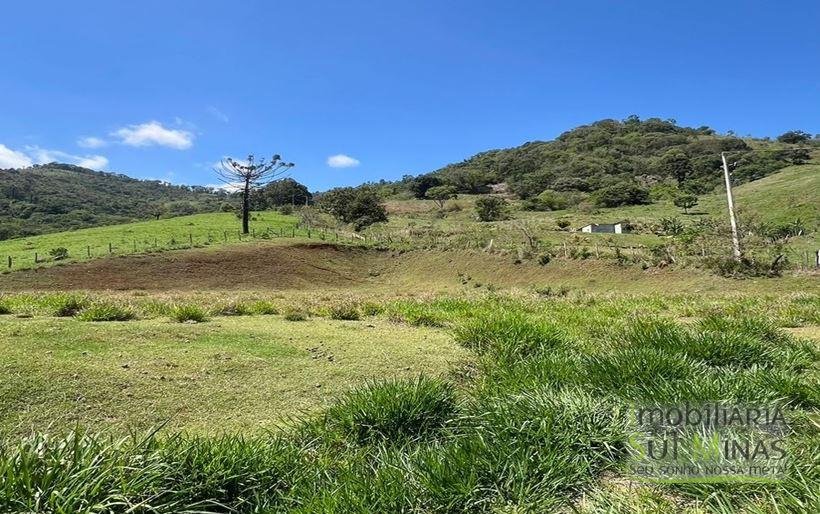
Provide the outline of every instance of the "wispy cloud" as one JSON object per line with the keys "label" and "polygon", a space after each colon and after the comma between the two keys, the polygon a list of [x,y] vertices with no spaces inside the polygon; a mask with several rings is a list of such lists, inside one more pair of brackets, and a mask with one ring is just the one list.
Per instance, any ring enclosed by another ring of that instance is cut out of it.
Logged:
{"label": "wispy cloud", "polygon": [[230,121],[228,116],[223,112],[214,106],[208,106],[207,109],[208,113],[218,120],[224,123],[228,123]]}
{"label": "wispy cloud", "polygon": [[30,157],[21,152],[13,150],[0,143],[0,169],[23,168],[31,166],[33,162]]}
{"label": "wispy cloud", "polygon": [[182,150],[188,149],[193,145],[194,133],[184,130],[167,128],[157,121],[150,121],[146,123],[124,127],[112,133],[112,136],[119,138],[120,142],[126,145],[138,147],[147,146],[162,146],[175,149]]}
{"label": "wispy cloud", "polygon": [[97,137],[91,136],[85,136],[77,139],[77,145],[83,148],[95,149],[103,147],[107,145],[107,141]]}
{"label": "wispy cloud", "polygon": [[105,156],[99,155],[90,155],[80,156],[57,150],[46,149],[35,146],[29,146],[25,148],[27,152],[37,164],[45,164],[53,162],[59,162],[71,164],[95,170],[102,170],[108,165],[109,161]]}
{"label": "wispy cloud", "polygon": [[105,156],[99,155],[74,155],[63,151],[46,149],[36,146],[27,146],[22,150],[13,150],[0,143],[0,168],[23,168],[31,166],[34,164],[45,164],[53,162],[59,162],[71,164],[95,170],[102,170],[106,168],[109,162]]}
{"label": "wispy cloud", "polygon": [[361,164],[359,160],[344,154],[339,154],[328,157],[326,162],[329,167],[336,168],[346,168],[355,167]]}

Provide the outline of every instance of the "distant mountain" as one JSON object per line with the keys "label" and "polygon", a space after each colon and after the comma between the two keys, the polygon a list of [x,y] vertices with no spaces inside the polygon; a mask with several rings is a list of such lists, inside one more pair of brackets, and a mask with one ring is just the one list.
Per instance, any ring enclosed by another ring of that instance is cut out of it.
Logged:
{"label": "distant mountain", "polygon": [[489,192],[488,185],[505,182],[511,192],[522,198],[535,197],[546,190],[570,194],[579,199],[607,188],[623,188],[625,184],[646,188],[665,183],[697,194],[709,192],[722,183],[720,152],[728,152],[734,167],[734,181],[739,184],[764,177],[788,165],[802,163],[809,159],[808,149],[817,146],[817,140],[797,145],[717,134],[710,127],[693,128],[678,126],[675,121],[652,118],[641,120],[635,115],[621,121],[606,119],[567,131],[554,140],[530,142],[514,148],[487,151],[419,177],[406,177],[403,182],[419,197],[423,197],[426,188],[442,184],[454,186],[459,192],[470,193]]}
{"label": "distant mountain", "polygon": [[71,165],[53,163],[22,169],[0,170],[0,240],[8,238],[147,219],[158,216],[172,216],[217,211],[227,198],[226,194],[197,186],[178,186],[151,180],[139,180],[119,174],[99,172]]}

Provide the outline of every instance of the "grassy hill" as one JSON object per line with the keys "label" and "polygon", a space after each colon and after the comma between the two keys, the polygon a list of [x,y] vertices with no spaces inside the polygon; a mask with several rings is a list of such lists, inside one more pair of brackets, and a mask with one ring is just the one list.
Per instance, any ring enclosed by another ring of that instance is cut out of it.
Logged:
{"label": "grassy hill", "polygon": [[[68,249],[68,260],[73,262],[114,255],[130,254],[236,242],[240,240],[238,232],[240,224],[234,213],[221,213],[195,214],[194,215],[98,227],[0,241],[0,269],[8,271],[8,257],[12,257],[12,270],[26,269],[39,265],[54,264],[48,251],[58,248]],[[296,218],[272,212],[254,213],[252,223],[255,235],[261,235],[267,231],[291,230],[296,224]],[[34,263],[35,251],[41,263]]]}
{"label": "grassy hill", "polygon": [[99,172],[71,165],[53,163],[19,170],[0,170],[0,240],[23,236],[126,222],[150,218],[157,215],[172,216],[217,211],[227,197],[223,194],[198,186],[177,186],[153,180],[138,180],[119,174]]}

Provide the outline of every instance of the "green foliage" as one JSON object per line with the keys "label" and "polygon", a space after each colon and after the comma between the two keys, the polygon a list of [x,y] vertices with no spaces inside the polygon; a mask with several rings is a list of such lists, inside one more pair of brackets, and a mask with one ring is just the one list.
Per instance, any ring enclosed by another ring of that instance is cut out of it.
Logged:
{"label": "green foliage", "polygon": [[181,304],[179,305],[174,305],[171,311],[171,318],[175,321],[180,323],[189,321],[198,322],[204,322],[209,319],[205,310],[199,306],[194,304]]}
{"label": "green foliage", "polygon": [[299,308],[290,307],[285,309],[283,315],[284,319],[288,321],[292,321],[296,322],[301,321],[306,321],[309,317],[309,313],[305,309]]}
{"label": "green foliage", "polygon": [[509,204],[504,198],[496,196],[486,196],[478,199],[475,203],[475,211],[479,220],[485,222],[502,220],[508,218]]}
{"label": "green foliage", "polygon": [[[433,176],[455,187],[461,193],[483,193],[487,185],[506,181],[510,190],[523,199],[529,199],[548,189],[556,191],[594,192],[621,182],[639,180],[652,184],[672,176],[698,194],[708,193],[720,184],[720,152],[732,152],[732,158],[739,161],[735,179],[738,184],[776,171],[789,163],[786,154],[775,155],[775,159],[762,162],[758,155],[771,153],[771,145],[761,141],[753,148],[744,141],[733,136],[716,135],[709,127],[690,128],[678,126],[674,121],[651,118],[644,120],[631,118],[622,121],[602,120],[563,133],[555,140],[530,142],[515,148],[482,152],[460,163],[452,164],[424,177],[425,183],[434,183]],[[414,179],[407,176],[403,183],[412,189]],[[528,204],[537,211],[537,203]]]}
{"label": "green foliage", "polygon": [[322,194],[317,203],[322,210],[329,213],[341,222],[352,224],[357,231],[375,223],[387,221],[387,212],[376,190],[368,186],[361,186],[357,188],[346,187],[333,189]]}
{"label": "green foliage", "polygon": [[307,187],[291,178],[285,178],[271,182],[258,191],[254,192],[252,197],[253,201],[252,209],[257,210],[264,210],[287,205],[306,205],[312,200],[313,196],[309,191]]}
{"label": "green foliage", "polygon": [[765,261],[759,258],[749,257],[745,257],[738,261],[731,257],[723,256],[709,257],[705,259],[706,266],[720,276],[739,279],[755,277],[768,277],[779,276],[787,264],[787,259],[781,255],[773,261]]}
{"label": "green foliage", "polygon": [[53,315],[59,317],[71,317],[75,316],[88,306],[91,303],[87,295],[82,294],[72,293],[59,293],[47,299]]}
{"label": "green foliage", "polygon": [[136,313],[129,307],[110,302],[103,302],[101,301],[93,304],[78,314],[78,320],[96,322],[121,321],[128,321],[136,318]]}
{"label": "green foliage", "polygon": [[250,306],[250,310],[253,314],[260,315],[274,315],[279,314],[279,308],[272,302],[264,300],[258,300],[253,302]]}
{"label": "green foliage", "polygon": [[525,210],[542,211],[547,211],[562,210],[567,208],[580,202],[582,196],[577,193],[560,192],[548,189],[535,196],[524,201],[523,207]]}
{"label": "green foliage", "polygon": [[698,199],[696,195],[689,193],[680,193],[675,197],[673,201],[674,205],[678,207],[683,208],[686,213],[688,213],[688,210],[698,204]]}
{"label": "green foliage", "polygon": [[457,191],[455,187],[445,185],[443,186],[437,186],[429,188],[425,193],[426,198],[433,200],[437,203],[440,209],[443,209],[446,201],[457,197]]}
{"label": "green foliage", "polygon": [[427,198],[427,191],[432,188],[437,187],[442,185],[442,181],[438,176],[429,174],[427,175],[421,175],[415,178],[409,180],[408,188],[415,198],[420,199]]}
{"label": "green foliage", "polygon": [[787,131],[776,138],[780,142],[790,144],[796,144],[801,143],[807,141],[811,139],[811,134],[805,132],[801,130],[796,130],[792,131]]}
{"label": "green foliage", "polygon": [[595,203],[601,207],[613,207],[633,205],[640,205],[650,203],[649,193],[647,189],[633,182],[624,181],[598,190],[594,195]]}
{"label": "green foliage", "polygon": [[675,236],[683,234],[685,228],[683,223],[678,217],[674,216],[670,217],[661,218],[660,223],[660,233],[664,235],[670,235]]}
{"label": "green foliage", "polygon": [[66,259],[69,257],[69,253],[67,249],[63,247],[57,247],[59,248],[54,248],[49,251],[49,255],[51,256],[53,260],[57,261]]}
{"label": "green foliage", "polygon": [[343,301],[335,302],[329,306],[329,316],[331,319],[342,320],[359,320],[362,315],[360,307],[356,302],[347,300]]}
{"label": "green foliage", "polygon": [[52,163],[34,166],[24,170],[4,170],[0,177],[0,240],[18,237],[155,218],[158,211],[172,216],[217,211],[228,194],[197,186],[178,186],[152,180],[137,180],[119,174],[98,172],[72,165]]}
{"label": "green foliage", "polygon": [[373,383],[347,394],[342,400],[327,411],[325,418],[325,422],[329,430],[340,433],[344,437],[359,445],[383,441],[395,444],[421,439],[441,431],[453,420],[457,413],[457,407],[452,388],[440,380],[420,376],[412,380],[395,380]]}

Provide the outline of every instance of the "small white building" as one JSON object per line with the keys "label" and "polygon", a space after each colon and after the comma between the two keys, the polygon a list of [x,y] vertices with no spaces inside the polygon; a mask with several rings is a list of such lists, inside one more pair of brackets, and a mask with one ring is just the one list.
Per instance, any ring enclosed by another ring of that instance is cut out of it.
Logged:
{"label": "small white building", "polygon": [[610,233],[619,234],[623,233],[623,221],[610,224],[589,224],[585,226],[581,227],[580,231],[586,233]]}

